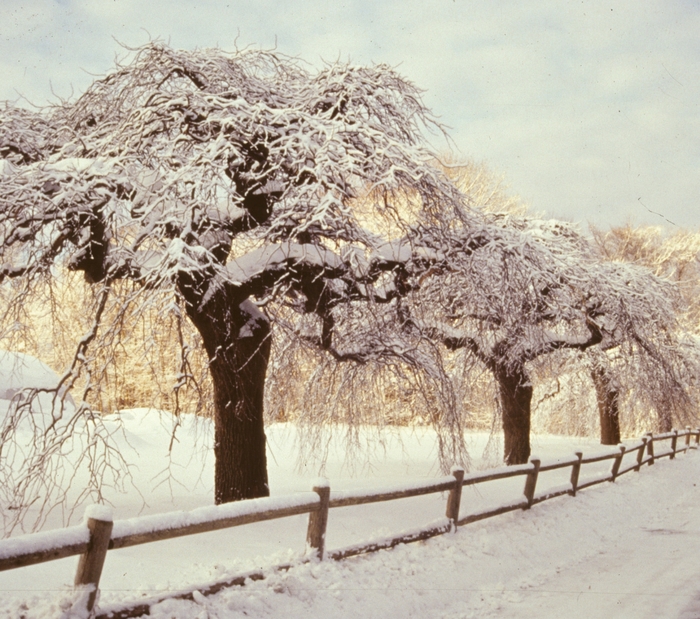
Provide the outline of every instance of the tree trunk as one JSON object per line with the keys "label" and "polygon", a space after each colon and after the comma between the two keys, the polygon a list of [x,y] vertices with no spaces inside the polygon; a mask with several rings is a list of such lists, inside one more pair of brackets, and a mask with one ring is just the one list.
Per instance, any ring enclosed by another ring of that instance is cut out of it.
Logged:
{"label": "tree trunk", "polygon": [[201,335],[209,360],[209,368],[214,390],[215,426],[215,500],[217,504],[269,495],[266,461],[266,443],[263,418],[263,399],[265,380],[270,351],[270,324],[266,316],[249,300],[240,301],[233,286],[222,284],[202,308],[200,294],[194,292],[194,287],[185,285],[179,287],[186,299],[187,313]]}
{"label": "tree trunk", "polygon": [[512,369],[498,368],[494,374],[497,381],[502,412],[502,419],[504,434],[504,461],[509,465],[522,464],[527,463],[531,452],[530,443],[530,427],[532,394],[533,390],[526,372],[523,367]]}
{"label": "tree trunk", "polygon": [[619,444],[621,439],[619,411],[619,401],[620,395],[619,390],[612,376],[606,369],[599,367],[595,367],[591,372],[592,379],[595,387],[600,418],[601,444],[606,445],[615,445]]}
{"label": "tree trunk", "polygon": [[669,432],[673,430],[673,419],[668,413],[662,413],[658,415],[659,417],[659,423],[658,421],[659,432],[664,433]]}

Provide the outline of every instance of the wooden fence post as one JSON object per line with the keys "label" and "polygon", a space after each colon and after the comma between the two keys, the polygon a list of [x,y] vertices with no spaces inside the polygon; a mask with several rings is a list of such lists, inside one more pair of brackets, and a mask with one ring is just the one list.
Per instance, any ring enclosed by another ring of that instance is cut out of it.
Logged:
{"label": "wooden fence post", "polygon": [[583,457],[583,451],[576,451],[575,454],[579,460],[573,464],[571,474],[570,480],[572,488],[570,492],[571,496],[575,497],[576,495],[580,473],[582,457]]}
{"label": "wooden fence post", "polygon": [[525,483],[524,494],[527,500],[527,504],[523,509],[530,509],[533,503],[536,486],[541,460],[538,458],[531,458],[530,462],[533,466],[533,470],[527,473]]}
{"label": "wooden fence post", "polygon": [[673,436],[671,438],[671,443],[672,453],[670,454],[670,458],[671,460],[675,458],[677,447],[678,430],[674,428],[673,432]]}
{"label": "wooden fence post", "polygon": [[325,547],[325,538],[327,526],[330,495],[330,486],[326,480],[325,483],[319,483],[313,487],[313,491],[319,495],[320,501],[319,509],[309,513],[309,517],[307,533],[307,547],[314,550],[319,560],[323,560]]}
{"label": "wooden fence post", "polygon": [[618,447],[620,451],[619,455],[616,455],[612,465],[611,472],[611,481],[614,482],[619,472],[624,454],[625,454],[626,449],[625,445],[619,445]]}
{"label": "wooden fence post", "polygon": [[697,431],[696,437],[695,435],[696,441],[695,440],[696,449],[700,444],[700,428],[696,428],[696,433]]}
{"label": "wooden fence post", "polygon": [[85,515],[90,536],[87,551],[80,556],[74,582],[76,587],[90,587],[86,604],[89,616],[93,615],[98,593],[99,583],[110,541],[113,525],[111,508],[100,505],[94,505],[87,508]]}
{"label": "wooden fence post", "polygon": [[459,519],[460,504],[463,485],[463,480],[465,472],[463,468],[455,466],[451,470],[452,475],[455,477],[455,484],[449,493],[446,509],[446,517],[452,521],[452,530],[455,531],[457,527],[457,523]]}
{"label": "wooden fence post", "polygon": [[653,439],[653,435],[652,433],[648,433],[647,449],[647,453],[650,458],[648,464],[653,466],[654,462],[654,452]]}
{"label": "wooden fence post", "polygon": [[690,448],[691,430],[691,426],[686,426],[685,430],[686,432],[685,439],[685,443],[686,453]]}
{"label": "wooden fence post", "polygon": [[637,463],[634,469],[635,472],[639,472],[641,468],[641,464],[645,455],[648,438],[646,436],[641,438],[643,445],[637,450]]}

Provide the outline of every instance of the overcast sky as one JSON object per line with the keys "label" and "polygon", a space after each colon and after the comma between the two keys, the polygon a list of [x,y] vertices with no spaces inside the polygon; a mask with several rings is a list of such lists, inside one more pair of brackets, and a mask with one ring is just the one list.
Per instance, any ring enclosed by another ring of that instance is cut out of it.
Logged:
{"label": "overcast sky", "polygon": [[[338,58],[360,64],[386,62],[426,90],[425,101],[448,127],[460,158],[482,161],[504,177],[512,192],[521,195],[532,208],[549,216],[606,226],[631,223],[700,228],[700,0],[636,0],[632,1],[530,0],[526,2],[483,0],[183,0],[0,0],[0,99],[17,100],[19,94],[36,103],[46,103],[53,91],[64,98],[81,92],[97,74],[108,72],[116,54],[123,54],[117,41],[135,47],[157,37],[178,48],[256,46],[300,57],[315,65]],[[443,151],[448,145],[434,142]]]}

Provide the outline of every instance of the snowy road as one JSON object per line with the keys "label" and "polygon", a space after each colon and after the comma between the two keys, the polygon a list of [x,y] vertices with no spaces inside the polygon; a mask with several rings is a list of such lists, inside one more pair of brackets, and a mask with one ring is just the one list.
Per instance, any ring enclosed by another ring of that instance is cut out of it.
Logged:
{"label": "snowy road", "polygon": [[694,452],[673,462],[665,460],[636,474],[631,473],[614,484],[606,484],[584,491],[574,499],[564,497],[536,506],[529,512],[517,512],[465,527],[454,535],[338,563],[303,566],[243,588],[230,590],[199,602],[166,602],[152,608],[153,617],[216,617],[229,619],[254,616],[314,619],[324,617],[380,617],[465,619],[470,618],[542,618],[579,617],[589,619],[617,618],[700,618],[700,488],[695,484],[700,477],[700,453]]}
{"label": "snowy road", "polygon": [[[605,619],[639,618],[643,617],[697,619],[700,615],[700,496],[691,482],[684,488],[678,486],[678,495],[670,505],[652,505],[660,510],[648,517],[648,509],[641,518],[630,517],[629,527],[616,529],[618,539],[611,539],[606,549],[583,533],[595,553],[574,564],[566,565],[553,574],[544,573],[542,583],[523,590],[521,602],[499,615],[525,618],[558,617],[566,616]],[[633,510],[637,505],[636,501],[629,504]]]}

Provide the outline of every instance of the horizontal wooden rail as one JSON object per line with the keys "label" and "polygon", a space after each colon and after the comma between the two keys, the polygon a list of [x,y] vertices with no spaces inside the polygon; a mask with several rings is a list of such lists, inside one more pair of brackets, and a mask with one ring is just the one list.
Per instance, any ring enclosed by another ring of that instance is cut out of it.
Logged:
{"label": "horizontal wooden rail", "polygon": [[164,517],[160,515],[146,516],[115,522],[109,549],[115,549],[238,526],[246,524],[311,512],[319,510],[320,500],[318,495],[310,493],[306,496],[298,496],[256,499],[196,509],[188,512],[177,512],[168,514]]}
{"label": "horizontal wooden rail", "polygon": [[655,441],[665,440],[673,438],[675,436],[684,436],[686,432],[677,432],[672,431],[659,434],[654,434],[653,437]]}
{"label": "horizontal wooden rail", "polygon": [[331,508],[394,500],[402,498],[407,498],[451,490],[456,484],[454,476],[450,476],[434,481],[418,483],[411,487],[402,486],[394,489],[365,490],[337,492],[332,492],[329,504]]}
{"label": "horizontal wooden rail", "polygon": [[654,460],[658,460],[663,458],[668,457],[672,458],[676,452],[675,452],[671,450],[665,452],[659,453],[655,453],[654,458]]}
{"label": "horizontal wooden rail", "polygon": [[611,460],[618,456],[619,452],[620,451],[616,450],[609,453],[596,455],[582,458],[582,464],[590,464],[607,460]]}
{"label": "horizontal wooden rail", "polygon": [[[533,505],[544,501],[553,498],[567,494],[569,494],[572,492],[573,488],[571,483],[568,483],[552,488],[537,494],[533,498]],[[584,487],[579,485],[578,488]]]}
{"label": "horizontal wooden rail", "polygon": [[87,551],[89,540],[89,532],[85,525],[80,525],[53,531],[42,532],[20,536],[0,541],[0,571],[18,568],[82,554]]}
{"label": "horizontal wooden rail", "polygon": [[[86,525],[16,537],[0,541],[0,571],[77,555],[81,557],[75,584],[92,587],[87,610],[92,612],[105,554],[108,549],[116,549],[300,514],[310,513],[307,535],[307,554],[300,561],[305,562],[314,557],[341,559],[443,534],[457,527],[519,509],[525,509],[549,499],[565,495],[575,496],[578,491],[616,478],[666,457],[673,459],[677,454],[700,448],[700,428],[656,434],[648,434],[639,441],[620,445],[609,452],[584,457],[581,451],[574,456],[542,463],[536,457],[526,464],[481,471],[465,475],[462,469],[453,469],[452,475],[429,481],[374,490],[331,492],[326,482],[315,487],[312,492],[283,497],[256,499],[159,515],[145,516],[111,523],[111,515],[102,515],[99,507],[88,519]],[[324,553],[324,545],[328,509],[415,497],[438,492],[449,492],[445,517],[422,528]],[[460,516],[461,487],[525,476],[523,496],[503,504]],[[570,482],[536,493],[537,477],[542,473],[571,467]],[[225,587],[263,578],[262,570],[218,582],[198,591],[212,593]],[[612,460],[611,472],[588,479],[579,480],[582,466]],[[135,606],[117,610],[115,606],[108,614],[115,619],[144,615],[148,609],[144,601]],[[655,455],[653,447],[661,441],[670,441],[670,449]],[[192,590],[174,595],[192,600]],[[273,569],[288,570],[293,564],[285,564]],[[633,463],[622,466],[632,455]]]}
{"label": "horizontal wooden rail", "polygon": [[492,481],[526,475],[530,473],[533,469],[532,463],[498,468],[485,471],[476,472],[465,476],[463,482],[463,486],[467,486]]}
{"label": "horizontal wooden rail", "polygon": [[637,470],[638,465],[636,463],[623,468],[618,472],[617,477],[619,477],[629,472]]}
{"label": "horizontal wooden rail", "polygon": [[572,458],[564,459],[560,459],[552,462],[541,465],[539,469],[540,473],[548,471],[560,469],[569,467],[579,462],[577,456]]}
{"label": "horizontal wooden rail", "polygon": [[[266,498],[195,509],[188,512],[175,512],[164,515],[146,516],[114,522],[109,548],[114,549],[237,526],[245,524],[310,512],[318,510],[320,501],[317,495],[310,493],[303,497]],[[82,554],[88,550],[89,532],[84,525],[20,536],[0,541],[0,571],[17,568]]]}
{"label": "horizontal wooden rail", "polygon": [[600,483],[612,480],[612,474],[607,474],[597,478],[590,479],[586,481],[579,483],[577,489],[580,490],[591,487]]}
{"label": "horizontal wooden rail", "polygon": [[529,502],[525,499],[521,499],[500,506],[472,513],[460,518],[457,523],[460,527],[461,526],[513,511],[527,508]]}

